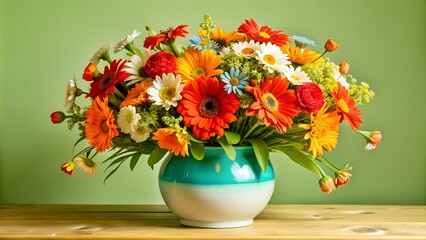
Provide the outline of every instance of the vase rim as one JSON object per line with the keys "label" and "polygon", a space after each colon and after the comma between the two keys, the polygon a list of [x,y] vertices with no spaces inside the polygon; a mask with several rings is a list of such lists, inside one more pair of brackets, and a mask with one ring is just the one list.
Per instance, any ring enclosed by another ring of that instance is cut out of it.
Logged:
{"label": "vase rim", "polygon": [[[253,148],[253,146],[249,145],[237,146],[232,145],[234,148],[238,149]],[[207,149],[221,149],[224,147],[220,146],[204,146],[206,150]]]}

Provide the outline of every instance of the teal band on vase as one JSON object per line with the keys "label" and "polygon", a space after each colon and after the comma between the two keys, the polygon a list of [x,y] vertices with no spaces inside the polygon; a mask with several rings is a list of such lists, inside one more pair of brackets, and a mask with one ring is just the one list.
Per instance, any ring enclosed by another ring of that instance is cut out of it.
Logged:
{"label": "teal band on vase", "polygon": [[243,146],[241,147],[235,147],[236,153],[236,160],[230,160],[227,156],[224,150],[220,147],[206,147],[204,159],[200,160],[196,160],[191,156],[187,157],[177,156],[172,157],[167,164],[163,164],[160,170],[159,179],[160,181],[187,183],[198,184],[232,184],[257,183],[275,180],[272,164],[268,163],[266,172],[263,172],[258,163],[254,152],[252,146]]}

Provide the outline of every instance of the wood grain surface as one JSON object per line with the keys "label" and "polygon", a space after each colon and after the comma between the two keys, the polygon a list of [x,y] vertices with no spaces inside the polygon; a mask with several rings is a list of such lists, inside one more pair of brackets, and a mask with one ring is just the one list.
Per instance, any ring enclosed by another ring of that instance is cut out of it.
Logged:
{"label": "wood grain surface", "polygon": [[0,205],[0,239],[308,239],[426,239],[426,206],[392,206],[360,205],[268,205],[264,211],[256,218],[253,225],[241,228],[225,229],[212,229],[192,228],[181,226],[178,219],[166,206],[156,205]]}

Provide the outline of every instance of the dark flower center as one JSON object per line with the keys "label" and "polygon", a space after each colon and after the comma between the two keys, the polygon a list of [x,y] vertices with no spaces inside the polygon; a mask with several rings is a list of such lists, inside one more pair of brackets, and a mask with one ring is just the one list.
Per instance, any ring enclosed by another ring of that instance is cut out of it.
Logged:
{"label": "dark flower center", "polygon": [[98,87],[100,88],[98,89],[103,89],[110,86],[112,81],[113,81],[115,77],[115,73],[111,72],[113,73],[108,73],[108,74],[103,76],[99,83]]}
{"label": "dark flower center", "polygon": [[200,103],[198,110],[201,116],[207,118],[212,118],[216,116],[219,112],[219,105],[218,101],[214,98],[210,97],[205,97]]}

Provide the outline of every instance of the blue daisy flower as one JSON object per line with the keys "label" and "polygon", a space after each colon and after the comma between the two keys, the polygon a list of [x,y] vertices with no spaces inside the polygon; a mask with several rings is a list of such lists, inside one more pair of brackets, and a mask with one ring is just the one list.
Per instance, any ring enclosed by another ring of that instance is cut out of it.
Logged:
{"label": "blue daisy flower", "polygon": [[193,36],[186,42],[188,42],[190,46],[199,51],[206,50],[210,50],[210,49],[216,52],[216,53],[220,52],[220,50],[219,46],[216,42],[211,40],[210,43],[206,42],[205,39],[202,38],[198,36]]}
{"label": "blue daisy flower", "polygon": [[296,46],[300,48],[304,48],[308,46],[316,46],[315,41],[302,36],[294,35],[289,38],[296,44]]}
{"label": "blue daisy flower", "polygon": [[242,95],[242,90],[247,84],[248,86],[248,77],[244,75],[245,74],[238,69],[231,68],[229,72],[226,72],[220,75],[222,81],[226,83],[227,84],[223,87],[227,92],[229,94],[232,92],[237,93],[235,94]]}

